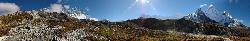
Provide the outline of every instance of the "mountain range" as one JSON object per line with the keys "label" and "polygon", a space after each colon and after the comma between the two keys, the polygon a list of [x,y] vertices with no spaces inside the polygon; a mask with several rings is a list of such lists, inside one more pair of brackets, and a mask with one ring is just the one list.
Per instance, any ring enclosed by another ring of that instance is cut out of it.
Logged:
{"label": "mountain range", "polygon": [[71,15],[74,14],[72,15],[76,14],[71,12],[65,13],[52,12],[40,11],[19,11],[11,14],[0,16],[0,40],[3,41],[111,41],[163,41],[185,41],[194,40],[215,41],[231,41],[229,40],[238,41],[249,41],[250,39],[250,31],[249,27],[246,26],[232,17],[231,17],[229,13],[225,12],[221,12],[215,9],[215,7],[209,7],[207,11],[205,12],[200,9],[199,9],[194,13],[179,19],[167,19],[161,20],[163,19],[149,18],[142,18],[134,19],[118,22],[111,22],[108,20],[93,20],[89,18],[85,17],[84,18],[86,19],[79,19]]}
{"label": "mountain range", "polygon": [[238,27],[249,28],[243,24],[237,19],[233,18],[227,11],[223,11],[222,13],[222,11],[218,11],[214,6],[209,6],[206,12],[202,11],[200,7],[198,10],[197,9],[195,13],[191,14],[187,15],[189,16],[184,16],[183,19],[190,20],[198,23],[203,22],[208,22],[215,23],[226,26],[227,27]]}

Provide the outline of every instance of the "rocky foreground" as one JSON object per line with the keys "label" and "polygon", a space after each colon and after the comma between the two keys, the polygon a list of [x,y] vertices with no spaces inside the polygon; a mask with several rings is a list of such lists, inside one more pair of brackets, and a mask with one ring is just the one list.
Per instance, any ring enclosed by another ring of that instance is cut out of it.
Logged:
{"label": "rocky foreground", "polygon": [[98,21],[91,20],[85,19],[77,19],[68,15],[68,14],[64,13],[46,12],[41,11],[39,12],[17,12],[12,14],[1,16],[0,17],[0,41],[25,41],[29,40],[34,41],[109,41],[107,40],[116,41],[186,41],[190,40],[217,41],[223,41],[221,40],[230,41],[250,41],[250,29],[239,27],[227,27],[213,23],[206,22],[202,23],[198,23],[183,19],[171,19],[163,20],[152,18],[142,18],[124,21],[122,22],[110,22],[106,20]]}

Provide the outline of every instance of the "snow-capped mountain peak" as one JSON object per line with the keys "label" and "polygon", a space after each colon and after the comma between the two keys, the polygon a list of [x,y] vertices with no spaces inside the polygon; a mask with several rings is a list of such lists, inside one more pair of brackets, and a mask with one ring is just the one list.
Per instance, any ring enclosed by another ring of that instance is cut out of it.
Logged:
{"label": "snow-capped mountain peak", "polygon": [[226,11],[224,11],[222,12],[216,9],[215,6],[211,5],[213,6],[209,6],[207,10],[206,15],[207,16],[211,19],[217,22],[226,26],[227,26],[231,23],[235,23],[236,22],[230,14]]}
{"label": "snow-capped mountain peak", "polygon": [[216,9],[214,5],[210,5],[210,7],[209,5],[206,11],[207,12],[202,11],[202,10],[200,7],[199,9],[194,12],[196,13],[190,14],[189,15],[184,17],[184,19],[193,21],[198,23],[203,22],[209,22],[216,23],[229,27],[244,27],[244,25],[236,19],[233,18],[227,11],[223,11],[223,12]]}
{"label": "snow-capped mountain peak", "polygon": [[199,9],[197,9],[195,13],[192,14],[188,14],[190,15],[184,17],[184,19],[189,20],[191,20],[198,23],[203,22],[216,22],[210,19],[210,18],[206,16],[205,12],[202,11],[200,7]]}

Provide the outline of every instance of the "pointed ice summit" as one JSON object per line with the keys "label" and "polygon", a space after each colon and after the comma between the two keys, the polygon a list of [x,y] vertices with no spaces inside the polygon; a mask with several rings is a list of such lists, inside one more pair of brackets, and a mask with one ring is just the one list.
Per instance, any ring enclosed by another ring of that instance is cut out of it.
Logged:
{"label": "pointed ice summit", "polygon": [[188,14],[190,15],[184,17],[184,19],[193,21],[198,23],[203,22],[210,22],[219,24],[223,25],[227,27],[246,27],[246,26],[242,24],[239,20],[235,19],[226,11],[224,11],[222,12],[216,9],[215,6],[211,5],[210,5],[206,11],[207,12],[202,11],[200,7],[197,11],[196,9],[196,12],[192,14]]}
{"label": "pointed ice summit", "polygon": [[184,17],[184,19],[193,21],[199,23],[200,23],[203,22],[201,23],[206,22],[215,22],[215,21],[210,19],[210,18],[206,16],[205,12],[202,11],[200,7],[199,9],[197,9],[195,13],[191,14],[189,14],[189,15]]}

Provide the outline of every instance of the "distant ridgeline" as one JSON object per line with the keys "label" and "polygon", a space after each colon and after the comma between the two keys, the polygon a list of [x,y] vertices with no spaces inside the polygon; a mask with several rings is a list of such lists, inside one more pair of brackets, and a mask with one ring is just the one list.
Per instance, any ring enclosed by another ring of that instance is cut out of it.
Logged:
{"label": "distant ridgeline", "polygon": [[242,24],[239,20],[235,19],[227,12],[226,11],[222,12],[218,11],[214,6],[210,6],[207,10],[206,12],[202,11],[200,7],[197,11],[196,9],[196,12],[192,14],[188,14],[190,15],[184,17],[183,19],[190,20],[194,22],[200,23],[201,22],[207,22],[214,23],[222,25],[226,27],[233,27],[244,28],[248,28],[248,27]]}
{"label": "distant ridgeline", "polygon": [[250,31],[249,27],[245,26],[231,17],[230,17],[228,13],[224,12],[225,13],[214,13],[215,10],[211,7],[206,13],[202,11],[199,9],[193,14],[184,17],[180,19],[168,19],[164,20],[153,18],[141,18],[135,19],[119,22],[109,22],[108,20],[104,20],[96,21],[88,19],[78,19],[74,17],[70,16],[73,14],[63,13],[50,12],[40,11],[36,11],[22,12],[22,11],[11,14],[0,16],[0,40],[12,41],[31,40],[35,41],[40,40],[46,41],[63,40],[70,40],[75,41],[77,40],[82,41],[86,40],[95,41],[106,41],[110,40],[115,41],[161,41],[171,40],[174,41],[195,40],[208,40],[212,41],[221,40],[240,40],[245,41],[250,40]]}

